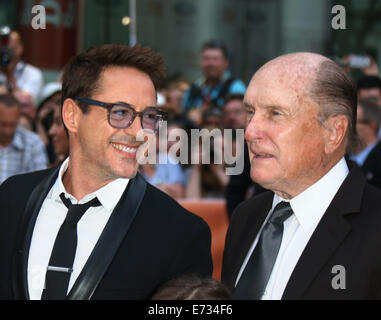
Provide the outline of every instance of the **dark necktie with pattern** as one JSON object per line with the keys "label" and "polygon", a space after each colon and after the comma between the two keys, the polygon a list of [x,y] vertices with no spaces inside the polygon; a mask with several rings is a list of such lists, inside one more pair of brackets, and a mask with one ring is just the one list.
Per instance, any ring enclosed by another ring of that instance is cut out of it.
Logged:
{"label": "dark necktie with pattern", "polygon": [[283,234],[283,222],[290,217],[293,213],[292,209],[289,202],[280,202],[274,209],[270,218],[263,229],[257,244],[245,268],[237,285],[234,290],[233,295],[234,299],[245,300],[252,299],[256,300],[261,299],[269,279],[279,251]]}
{"label": "dark necktie with pattern", "polygon": [[50,258],[45,280],[45,288],[42,294],[41,300],[62,300],[66,298],[69,283],[77,246],[77,223],[88,209],[89,207],[102,205],[97,198],[95,198],[86,203],[73,205],[69,199],[65,198],[64,193],[61,193],[60,196],[62,201],[69,210],[65,219],[58,232]]}

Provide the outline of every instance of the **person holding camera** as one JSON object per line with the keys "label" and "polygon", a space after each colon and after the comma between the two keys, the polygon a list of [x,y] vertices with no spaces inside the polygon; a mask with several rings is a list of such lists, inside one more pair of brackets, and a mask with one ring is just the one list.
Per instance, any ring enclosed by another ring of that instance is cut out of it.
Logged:
{"label": "person holding camera", "polygon": [[43,79],[42,72],[37,68],[29,64],[25,63],[22,59],[24,48],[21,36],[16,30],[10,31],[9,27],[3,27],[1,31],[2,45],[3,49],[1,50],[0,65],[0,83],[10,92],[21,91],[25,95],[30,95],[35,103],[39,96],[43,83]]}

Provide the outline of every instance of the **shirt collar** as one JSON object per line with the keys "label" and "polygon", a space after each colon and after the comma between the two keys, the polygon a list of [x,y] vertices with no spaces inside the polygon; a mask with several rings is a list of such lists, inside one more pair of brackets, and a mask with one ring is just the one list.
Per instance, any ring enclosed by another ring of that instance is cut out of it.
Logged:
{"label": "shirt collar", "polygon": [[342,158],[331,170],[316,182],[298,195],[290,200],[286,200],[275,194],[273,201],[273,209],[279,202],[283,201],[290,202],[290,205],[293,210],[295,215],[303,230],[307,233],[313,232],[324,214],[341,185],[345,179],[349,172],[348,167],[344,158]]}
{"label": "shirt collar", "polygon": [[25,66],[25,63],[23,61],[19,61],[16,65],[15,70],[16,72],[20,72]]}
{"label": "shirt collar", "polygon": [[125,178],[119,178],[111,182],[97,190],[85,196],[78,202],[75,197],[67,192],[62,182],[62,178],[68,167],[69,163],[69,156],[62,164],[59,170],[58,177],[56,182],[52,189],[51,196],[52,201],[62,202],[59,196],[64,191],[65,196],[70,199],[73,204],[84,203],[96,197],[101,203],[103,207],[111,213],[119,201],[128,184],[129,179]]}
{"label": "shirt collar", "polygon": [[19,125],[16,130],[13,138],[11,144],[14,148],[21,150],[23,150],[25,147],[24,141],[22,138],[22,130],[23,130]]}
{"label": "shirt collar", "polygon": [[360,166],[362,166],[370,153],[379,142],[380,140],[378,137],[378,139],[356,155],[350,155],[350,159],[354,161]]}

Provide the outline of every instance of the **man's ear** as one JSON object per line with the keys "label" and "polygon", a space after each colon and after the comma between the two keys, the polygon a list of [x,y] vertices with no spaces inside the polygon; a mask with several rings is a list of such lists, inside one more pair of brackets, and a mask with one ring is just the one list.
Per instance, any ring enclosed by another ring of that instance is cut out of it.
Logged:
{"label": "man's ear", "polygon": [[324,126],[326,131],[325,136],[325,150],[326,154],[332,154],[341,147],[344,147],[346,134],[348,129],[348,118],[343,115],[330,116],[324,123]]}
{"label": "man's ear", "polygon": [[67,98],[64,102],[62,108],[62,119],[65,126],[69,132],[73,133],[77,132],[78,128],[78,118],[79,114],[81,111],[77,104],[71,99]]}

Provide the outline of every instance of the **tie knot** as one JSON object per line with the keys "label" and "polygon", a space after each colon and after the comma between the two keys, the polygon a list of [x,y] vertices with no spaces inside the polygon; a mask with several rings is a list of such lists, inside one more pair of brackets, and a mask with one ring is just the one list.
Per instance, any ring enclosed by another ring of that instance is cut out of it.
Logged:
{"label": "tie knot", "polygon": [[283,222],[289,218],[293,213],[293,211],[291,207],[289,202],[281,201],[283,202],[278,203],[274,209],[272,215],[270,219],[270,222],[274,224],[283,224]]}
{"label": "tie knot", "polygon": [[67,222],[73,224],[77,224],[78,222],[86,211],[87,211],[89,207],[96,207],[101,205],[100,201],[96,197],[89,201],[85,203],[81,204],[72,204],[70,200],[71,199],[66,198],[63,192],[62,194],[61,192],[60,197],[65,206],[69,209],[66,217],[65,222]]}

